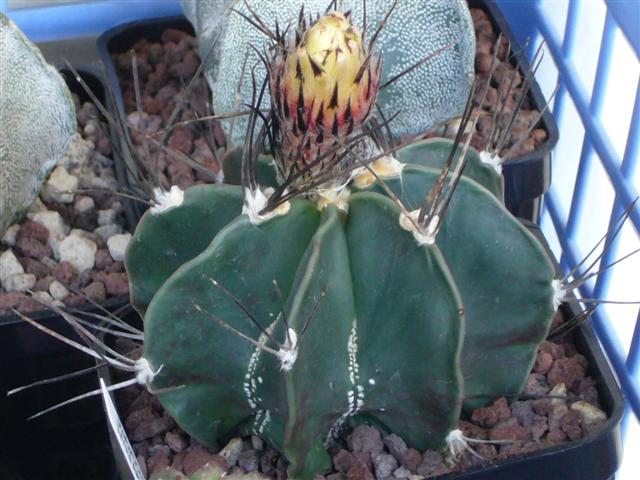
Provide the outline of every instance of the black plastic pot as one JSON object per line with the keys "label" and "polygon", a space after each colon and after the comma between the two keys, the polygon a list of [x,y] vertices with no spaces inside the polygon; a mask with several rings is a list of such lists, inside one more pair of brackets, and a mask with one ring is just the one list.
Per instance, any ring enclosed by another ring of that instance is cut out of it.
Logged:
{"label": "black plastic pot", "polygon": [[[17,315],[0,315],[0,477],[17,480],[82,479],[109,480],[113,478],[113,457],[110,449],[103,411],[98,398],[88,399],[31,421],[28,417],[55,404],[96,388],[95,377],[90,374],[19,393],[10,397],[5,396],[8,390],[37,381],[94,366],[93,361],[84,354],[74,350],[23,321]],[[82,342],[70,326],[56,313],[45,310],[27,315],[42,325],[76,341]],[[105,90],[94,69],[75,66],[83,79],[100,100],[104,102]],[[121,312],[129,308],[128,296],[110,298],[100,306],[110,312]],[[71,91],[79,95],[81,102],[91,100],[69,70],[61,70]],[[100,309],[87,303],[73,309],[75,314],[89,321],[98,323],[91,314],[103,313]],[[126,227],[131,229],[135,226],[130,206],[127,201],[122,201],[127,221]],[[124,177],[116,157],[116,173],[120,182]]]}
{"label": "black plastic pot", "polygon": [[[508,459],[492,465],[470,469],[462,473],[440,476],[441,480],[580,480],[613,480],[622,460],[622,445],[620,431],[620,424],[624,410],[624,399],[603,351],[589,323],[582,323],[571,334],[579,353],[587,358],[589,365],[588,374],[596,380],[601,406],[608,416],[608,420],[597,434],[574,441]],[[523,222],[545,247],[549,255],[554,261],[559,274],[561,271],[539,227],[524,219]],[[573,318],[581,309],[577,301],[573,300],[560,306],[566,318]]]}
{"label": "black plastic pot", "polygon": [[[547,131],[547,139],[538,149],[526,155],[510,160],[503,165],[503,173],[505,180],[505,201],[507,208],[516,216],[538,223],[542,197],[549,187],[551,179],[551,152],[558,140],[558,130],[553,116],[548,110],[542,115],[541,126]],[[159,42],[163,31],[170,27],[193,34],[193,26],[183,17],[169,17],[158,19],[146,20],[124,24],[106,32],[98,38],[98,50],[107,72],[107,78],[111,87],[116,94],[116,101],[121,112],[125,112],[119,78],[111,55],[127,52],[139,40],[144,38],[154,42]],[[515,37],[502,14],[493,1],[487,0],[469,0],[470,7],[483,9],[490,17],[495,30],[504,34],[511,42],[513,51],[519,50]],[[530,89],[530,101],[533,107],[542,112],[546,103],[538,84],[534,80]],[[521,68],[524,73],[528,67],[527,62],[522,62]]]}
{"label": "black plastic pot", "polygon": [[[162,33],[169,28],[185,31],[194,36],[194,30],[190,23],[182,16],[171,17],[130,22],[111,29],[104,33],[98,38],[97,45],[101,61],[103,65],[108,86],[113,93],[115,104],[111,107],[116,109],[122,118],[126,118],[127,113],[125,109],[120,81],[111,55],[124,53],[130,50],[135,43],[141,39],[146,39],[153,42],[160,42]],[[138,203],[132,206],[137,221],[147,208],[143,205]],[[135,192],[135,185],[130,184],[130,188]]]}
{"label": "black plastic pot", "polygon": [[[551,165],[552,151],[558,141],[559,133],[553,114],[547,109],[542,116],[540,123],[542,128],[547,132],[547,140],[534,151],[503,163],[503,174],[505,181],[505,202],[507,207],[515,216],[538,223],[542,198],[549,187],[551,182]],[[500,32],[511,42],[512,51],[519,52],[521,48],[502,13],[496,4],[495,0],[467,0],[470,8],[480,8],[488,15],[495,32]],[[537,81],[533,81],[529,91],[530,103],[533,108],[542,111],[546,103]],[[521,64],[521,74],[525,73],[530,65],[524,60]]]}
{"label": "black plastic pot", "polygon": [[[602,409],[607,413],[608,419],[597,434],[542,450],[506,459],[497,463],[473,468],[461,473],[454,473],[436,477],[445,480],[606,480],[613,479],[622,459],[622,446],[620,432],[620,424],[624,409],[624,401],[620,390],[608,363],[589,323],[583,323],[571,333],[578,352],[587,358],[589,365],[588,374],[596,380]],[[114,456],[120,473],[121,480],[133,480],[126,465],[124,453],[119,446],[111,429],[109,427]],[[523,220],[524,224],[536,235],[547,250],[549,257],[554,258],[539,227],[531,222]],[[566,318],[571,318],[581,310],[577,302],[573,301],[561,306]],[[109,370],[105,366],[98,372],[107,384],[111,383]],[[556,261],[556,269],[560,272],[559,266]]]}

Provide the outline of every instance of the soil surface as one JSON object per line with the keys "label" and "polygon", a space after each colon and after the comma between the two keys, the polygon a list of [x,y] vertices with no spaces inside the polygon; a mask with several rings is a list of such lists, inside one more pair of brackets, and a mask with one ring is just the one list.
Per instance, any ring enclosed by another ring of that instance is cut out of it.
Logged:
{"label": "soil surface", "polygon": [[80,104],[78,96],[74,94],[78,125],[65,158],[56,166],[43,186],[39,195],[22,222],[10,226],[0,241],[0,315],[10,314],[12,307],[23,313],[45,310],[43,305],[28,295],[28,289],[44,300],[63,306],[75,306],[85,302],[87,297],[100,303],[111,297],[127,296],[128,292],[128,279],[123,266],[124,251],[130,237],[124,217],[122,198],[110,193],[118,189],[110,144],[101,127],[97,108],[91,103]]}
{"label": "soil surface", "polygon": [[[492,75],[491,84],[484,102],[480,107],[483,92],[491,67],[499,32],[495,31],[486,13],[480,8],[470,8],[476,35],[476,53],[475,64],[477,89],[475,97],[476,107],[482,109],[471,144],[480,151],[495,143],[490,140],[495,130],[506,130],[519,99],[523,92],[523,77],[512,62],[514,52],[509,47],[507,39],[502,37],[498,47],[497,61]],[[546,141],[548,132],[536,124],[540,112],[531,107],[531,97],[527,96],[518,112],[509,135],[506,135],[498,154],[507,160],[520,157],[533,151]],[[455,129],[448,129],[446,135],[455,136]]]}
{"label": "soil surface", "polygon": [[[345,431],[330,451],[333,464],[332,472],[318,477],[334,480],[428,478],[500,461],[511,456],[527,453],[593,435],[600,431],[608,416],[601,410],[595,380],[587,374],[589,366],[586,358],[579,353],[569,335],[553,342],[545,341],[539,349],[536,361],[520,397],[515,399],[499,398],[486,408],[478,408],[459,422],[459,428],[469,439],[493,441],[497,443],[468,443],[474,452],[466,451],[456,459],[446,451],[417,451],[397,435],[385,433],[365,424]],[[170,467],[189,476],[208,463],[213,463],[234,474],[259,473],[269,478],[286,479],[286,461],[257,436],[231,439],[226,445],[203,446],[181,429],[165,411],[157,399],[140,386],[136,385],[117,392],[116,397],[120,414],[141,466],[147,476]],[[133,344],[120,340],[116,345],[121,352],[130,352]],[[552,332],[565,321],[558,312],[551,328]]]}
{"label": "soil surface", "polygon": [[[185,154],[214,174],[219,172],[218,156],[223,152],[224,136],[216,121],[183,123],[212,113],[209,106],[211,95],[205,80],[200,74],[194,81],[191,89],[186,89],[200,65],[196,38],[183,31],[170,28],[161,33],[161,42],[152,42],[145,39],[138,40],[126,53],[112,55],[119,76],[128,123],[139,130],[132,130],[132,139],[137,148],[142,149],[142,130],[148,135],[156,135],[156,140],[163,140],[167,134],[166,145],[169,150]],[[167,185],[177,185],[183,190],[196,183],[212,182],[211,176],[192,168],[189,164],[164,150],[160,150],[152,143],[150,147],[150,159],[156,171],[161,172],[161,181]],[[131,51],[135,51],[141,97],[142,120],[139,115],[136,100]],[[180,110],[173,122],[169,122],[176,107]],[[171,125],[171,130],[163,130]]]}

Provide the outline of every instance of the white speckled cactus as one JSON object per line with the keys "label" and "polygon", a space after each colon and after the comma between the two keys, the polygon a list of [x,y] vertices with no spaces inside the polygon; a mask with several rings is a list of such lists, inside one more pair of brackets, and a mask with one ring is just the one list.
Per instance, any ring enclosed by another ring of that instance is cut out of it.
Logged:
{"label": "white speckled cactus", "polygon": [[[463,109],[473,80],[475,44],[473,25],[465,0],[403,0],[398,2],[386,25],[381,31],[376,41],[377,49],[384,53],[381,85],[429,55],[448,45],[452,46],[412,72],[395,82],[392,88],[380,90],[378,103],[387,117],[401,112],[393,122],[394,131],[400,135],[421,134],[433,126],[459,115]],[[236,91],[242,77],[245,55],[249,55],[241,90],[241,104],[251,99],[251,69],[258,61],[258,55],[250,48],[250,44],[261,50],[267,38],[239,15],[231,12],[231,7],[242,13],[250,14],[243,0],[182,0],[184,12],[193,24],[199,38],[201,57],[205,56],[219,34],[219,40],[210,57],[206,75],[213,92],[213,105],[217,113],[231,112],[239,109]],[[282,0],[262,1],[252,0],[247,3],[271,29],[277,21],[283,29],[289,21],[297,21],[302,3],[306,14],[325,13],[329,0]],[[394,3],[390,0],[368,0],[366,4],[366,37],[368,42]],[[341,11],[352,11],[352,16],[362,24],[364,2],[360,0],[343,0]],[[241,142],[246,122],[238,119],[230,142]],[[265,73],[263,65],[257,64],[256,78],[263,78]]]}
{"label": "white speckled cactus", "polygon": [[0,13],[0,63],[2,70],[0,77],[0,161],[0,235],[11,224],[16,215],[30,206],[51,169],[64,155],[75,128],[75,108],[69,91],[64,80],[54,68],[46,63],[37,47],[31,43],[10,19]]}

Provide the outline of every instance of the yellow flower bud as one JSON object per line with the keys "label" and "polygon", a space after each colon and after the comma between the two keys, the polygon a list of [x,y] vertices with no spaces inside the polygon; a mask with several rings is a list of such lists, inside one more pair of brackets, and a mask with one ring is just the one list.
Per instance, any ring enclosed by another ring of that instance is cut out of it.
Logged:
{"label": "yellow flower bud", "polygon": [[301,169],[313,161],[347,136],[361,127],[368,117],[376,98],[380,77],[381,62],[378,57],[368,53],[359,30],[342,13],[332,12],[321,17],[308,28],[299,28],[295,39],[285,48],[277,48],[269,70],[273,114],[277,127],[281,167],[285,172],[293,165]]}

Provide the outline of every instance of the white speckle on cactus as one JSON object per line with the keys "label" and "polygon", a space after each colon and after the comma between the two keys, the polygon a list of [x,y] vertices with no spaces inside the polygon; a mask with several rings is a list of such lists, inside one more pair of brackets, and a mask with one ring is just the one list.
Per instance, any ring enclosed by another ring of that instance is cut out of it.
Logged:
{"label": "white speckle on cactus", "polygon": [[358,345],[357,322],[357,318],[353,317],[352,326],[347,343],[347,350],[349,362],[348,367],[349,378],[350,382],[354,388],[347,392],[347,400],[348,408],[333,424],[330,428],[324,443],[327,447],[336,439],[343,425],[348,418],[358,413],[364,405],[364,387],[358,384],[359,378],[359,365],[357,359]]}
{"label": "white speckle on cactus", "polygon": [[503,159],[497,154],[493,155],[487,151],[483,151],[479,153],[479,157],[482,162],[494,168],[494,169],[498,174],[502,174],[502,165]]}
{"label": "white speckle on cactus", "polygon": [[420,209],[415,210],[407,213],[403,212],[402,211],[399,217],[399,225],[405,230],[411,232],[419,245],[430,245],[434,244],[438,226],[440,219],[438,215],[434,215],[426,229],[420,228],[418,220]]}
{"label": "white speckle on cactus", "polygon": [[268,188],[263,192],[259,187],[254,190],[248,189],[244,189],[244,201],[242,213],[248,216],[252,224],[258,225],[277,216],[284,215],[290,210],[290,204],[288,201],[284,203],[267,213],[263,214],[259,213],[267,206],[268,199],[268,195],[272,193],[274,189]]}
{"label": "white speckle on cactus", "polygon": [[298,355],[298,337],[296,333],[293,329],[289,328],[283,346],[278,351],[278,357],[280,361],[280,370],[286,372],[291,370],[297,359]]}
{"label": "white speckle on cactus", "polygon": [[347,347],[349,362],[348,368],[349,374],[349,379],[351,384],[355,386],[359,378],[359,365],[357,359],[358,346],[357,323],[357,319],[354,317],[351,330],[350,335],[348,339]]}
{"label": "white speckle on cactus", "polygon": [[368,381],[369,385],[373,385],[372,386],[376,384],[376,383],[375,379],[371,378]]}
{"label": "white speckle on cactus", "polygon": [[171,187],[169,191],[165,191],[159,188],[154,188],[153,191],[155,205],[150,208],[151,214],[153,215],[157,215],[179,206],[184,202],[184,191],[180,189],[181,188],[175,185]]}
{"label": "white speckle on cactus", "polygon": [[[379,36],[375,45],[383,57],[382,83],[403,72],[430,54],[450,44],[454,46],[445,50],[379,93],[378,102],[387,115],[399,113],[392,125],[399,135],[422,133],[436,124],[457,116],[463,110],[474,75],[475,37],[472,21],[466,3],[462,0],[404,0],[399,2]],[[239,15],[230,12],[230,6],[249,16],[248,8],[241,2],[230,0],[200,0],[196,3],[183,0],[183,5],[198,34],[200,53],[203,58],[220,33],[219,48],[214,49],[213,56],[204,71],[213,93],[213,106],[216,112],[225,113],[237,110],[236,91],[241,83],[241,98],[246,101],[250,100],[252,87],[251,76],[253,68],[242,69],[246,54],[248,67],[256,66],[256,78],[263,78],[265,71],[257,56],[248,46],[253,45],[259,50],[266,44],[266,37],[250,25]],[[252,0],[247,3],[261,18],[265,25],[273,29],[277,18],[280,26],[296,22],[303,2],[306,14],[324,13],[328,0],[280,0],[264,1]],[[370,39],[373,33],[389,10],[390,1],[368,1],[367,6],[367,20],[366,38]],[[351,10],[354,25],[362,27],[363,0],[343,0],[342,11]],[[247,119],[237,119],[232,143],[241,143]],[[230,121],[224,126],[228,133]]]}
{"label": "white speckle on cactus", "polygon": [[270,410],[259,410],[256,414],[254,423],[254,427],[255,433],[259,435],[263,434],[264,430],[266,426],[270,421]]}
{"label": "white speckle on cactus", "polygon": [[[260,356],[276,324],[277,320],[276,320],[266,329],[266,333],[262,332],[258,339],[258,344],[255,349],[250,358],[244,378],[243,387],[249,406],[253,409],[257,409],[258,398],[256,394],[256,385],[254,378]],[[261,377],[258,377],[258,383],[262,383]],[[217,283],[214,279],[212,282]]]}
{"label": "white speckle on cactus", "polygon": [[555,278],[552,282],[553,298],[553,307],[557,310],[563,302],[567,301],[567,294],[569,293],[563,281]]}

